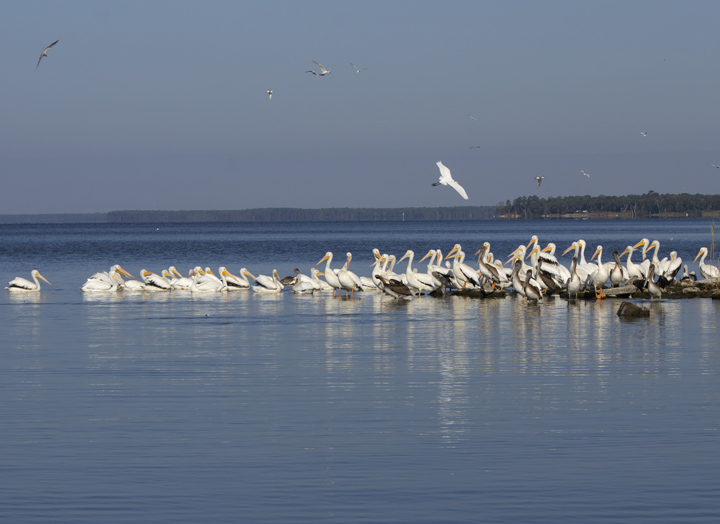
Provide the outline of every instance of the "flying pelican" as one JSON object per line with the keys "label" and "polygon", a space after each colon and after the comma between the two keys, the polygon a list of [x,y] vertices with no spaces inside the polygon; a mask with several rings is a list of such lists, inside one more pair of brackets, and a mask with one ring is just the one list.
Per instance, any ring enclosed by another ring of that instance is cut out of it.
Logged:
{"label": "flying pelican", "polygon": [[588,178],[590,178],[590,174],[583,170],[581,170],[581,173],[587,177]]}
{"label": "flying pelican", "polygon": [[440,177],[438,182],[432,184],[432,186],[444,185],[449,186],[456,190],[464,199],[468,199],[467,193],[461,185],[453,179],[450,171],[447,167],[443,165],[441,161],[439,161],[436,163],[440,171]]}
{"label": "flying pelican", "polygon": [[36,67],[36,69],[38,68],[39,64],[43,57],[47,57],[47,51],[60,41],[56,40],[55,42],[44,48],[38,60]]}
{"label": "flying pelican", "polygon": [[693,263],[700,258],[699,266],[700,272],[706,279],[715,279],[720,278],[720,270],[715,266],[709,264],[705,264],[705,259],[708,253],[707,247],[702,247],[697,255],[694,260]]}
{"label": "flying pelican", "polygon": [[269,101],[270,100],[272,99],[273,91],[274,90],[268,90],[267,93],[269,97]]}
{"label": "flying pelican", "polygon": [[542,182],[545,177],[543,176],[539,176],[535,177],[535,179],[537,182],[537,188],[538,190]]}
{"label": "flying pelican", "polygon": [[360,72],[365,70],[367,68],[359,68],[359,67],[352,63],[350,64],[355,68],[356,72],[356,73],[360,73]]}
{"label": "flying pelican", "polygon": [[39,271],[35,269],[30,272],[34,282],[31,282],[26,279],[18,277],[10,281],[5,289],[12,292],[39,292],[41,288],[38,278],[39,278],[51,285],[51,283],[44,278],[39,272]]}
{"label": "flying pelican", "polygon": [[477,119],[471,115],[470,114],[466,115],[471,119],[475,121],[477,121]]}
{"label": "flying pelican", "polygon": [[320,67],[321,71],[320,70],[319,76],[324,76],[330,73],[332,71],[328,69],[327,69],[321,64],[318,62],[313,60],[313,63]]}

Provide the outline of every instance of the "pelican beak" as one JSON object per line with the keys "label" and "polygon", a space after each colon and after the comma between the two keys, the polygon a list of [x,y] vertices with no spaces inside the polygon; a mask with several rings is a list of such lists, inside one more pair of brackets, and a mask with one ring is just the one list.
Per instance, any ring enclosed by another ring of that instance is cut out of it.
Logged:
{"label": "pelican beak", "polygon": [[570,246],[565,250],[563,251],[562,256],[563,256],[570,251],[576,248],[576,247],[574,244]]}
{"label": "pelican beak", "polygon": [[433,253],[431,249],[422,259],[420,259],[418,263],[423,261],[432,255]]}
{"label": "pelican beak", "polygon": [[329,259],[329,257],[327,255],[323,257],[316,265],[316,266],[318,265],[324,261]]}
{"label": "pelican beak", "polygon": [[455,246],[454,246],[452,250],[445,256],[445,260],[452,258],[453,255],[459,252],[459,249],[457,245]]}
{"label": "pelican beak", "polygon": [[591,258],[591,262],[601,251],[600,246],[598,246],[598,247]]}
{"label": "pelican beak", "polygon": [[37,277],[41,279],[50,285],[53,285],[50,282],[41,275],[38,272]]}
{"label": "pelican beak", "polygon": [[552,250],[551,246],[549,245],[547,246],[541,250],[539,251],[544,252],[551,252]]}
{"label": "pelican beak", "polygon": [[243,275],[247,276],[253,279],[256,279],[256,277],[249,272],[247,270],[243,272]]}
{"label": "pelican beak", "polygon": [[128,278],[135,278],[125,270],[122,267],[118,266],[117,271],[118,272],[122,275]]}
{"label": "pelican beak", "polygon": [[637,244],[633,246],[633,249],[636,249],[641,246],[645,247],[645,242],[646,241],[642,240],[641,241],[637,243]]}
{"label": "pelican beak", "polygon": [[324,275],[324,272],[319,272],[318,270],[317,275],[319,276]]}
{"label": "pelican beak", "polygon": [[402,261],[403,260],[408,257],[408,253],[406,252],[401,259],[398,260],[398,263]]}
{"label": "pelican beak", "polygon": [[627,247],[619,256],[620,257],[624,256],[626,254],[630,253],[630,250],[628,245],[628,249]]}
{"label": "pelican beak", "polygon": [[700,257],[703,252],[703,250],[701,249],[693,261],[694,264]]}
{"label": "pelican beak", "polygon": [[182,276],[179,271],[175,268],[173,268],[171,272],[172,273],[177,276],[177,277],[182,278]]}

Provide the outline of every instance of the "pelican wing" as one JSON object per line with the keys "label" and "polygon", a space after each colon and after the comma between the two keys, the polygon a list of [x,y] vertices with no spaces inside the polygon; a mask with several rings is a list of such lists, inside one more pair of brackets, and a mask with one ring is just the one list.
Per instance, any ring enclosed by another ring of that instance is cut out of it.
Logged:
{"label": "pelican wing", "polygon": [[29,281],[24,278],[20,277],[16,277],[8,283],[8,287],[5,289],[10,289],[12,288],[24,290],[33,290],[37,289],[37,285],[33,282]]}
{"label": "pelican wing", "polygon": [[464,199],[468,200],[468,196],[464,188],[457,182],[453,180],[452,180],[447,184],[449,185],[457,191]]}

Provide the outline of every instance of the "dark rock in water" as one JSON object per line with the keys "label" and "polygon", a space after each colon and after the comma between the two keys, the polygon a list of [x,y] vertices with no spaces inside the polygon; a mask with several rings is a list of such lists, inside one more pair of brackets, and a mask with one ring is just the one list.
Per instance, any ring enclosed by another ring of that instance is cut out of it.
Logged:
{"label": "dark rock in water", "polygon": [[650,311],[646,308],[638,306],[629,302],[622,302],[618,310],[617,314],[618,316],[635,318],[642,317],[649,317]]}

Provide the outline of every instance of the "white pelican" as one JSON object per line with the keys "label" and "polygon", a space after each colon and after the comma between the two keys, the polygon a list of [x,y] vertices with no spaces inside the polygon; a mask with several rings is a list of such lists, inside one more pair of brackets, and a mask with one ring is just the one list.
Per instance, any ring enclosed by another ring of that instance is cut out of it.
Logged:
{"label": "white pelican", "polygon": [[189,289],[193,293],[210,293],[219,292],[223,290],[225,286],[222,282],[217,282],[216,280],[208,278],[202,278],[204,272],[201,268],[197,268],[191,271],[193,282]]}
{"label": "white pelican", "polygon": [[425,273],[415,273],[412,269],[412,264],[414,256],[414,251],[408,250],[399,261],[399,262],[407,258],[408,262],[406,272],[407,282],[407,286],[417,291],[418,298],[423,291],[428,292],[434,291],[436,288],[433,277]]}
{"label": "white pelican", "polygon": [[223,266],[218,269],[221,276],[221,279],[227,291],[232,291],[249,289],[250,283],[245,277],[247,275],[252,276],[242,267],[240,277],[231,273]]}
{"label": "white pelican", "polygon": [[633,263],[631,259],[634,248],[633,246],[627,246],[624,252],[619,255],[622,256],[628,254],[626,265],[628,275],[628,279],[645,279],[647,274],[646,269],[643,265],[637,265]]}
{"label": "white pelican", "polygon": [[341,286],[337,276],[330,266],[332,262],[333,254],[332,252],[327,252],[323,258],[315,265],[317,266],[322,262],[327,260],[326,264],[324,274],[326,282],[333,288],[333,296],[337,296],[336,295],[339,289],[340,290]]}
{"label": "white pelican", "polygon": [[705,259],[708,253],[707,247],[702,247],[697,255],[694,260],[693,263],[700,258],[699,266],[700,272],[704,278],[709,279],[715,279],[720,278],[720,270],[715,266],[709,264],[705,264]]}
{"label": "white pelican", "polygon": [[560,281],[557,276],[547,271],[546,272],[545,259],[539,258],[537,262],[537,281],[543,289],[547,290],[548,294],[552,294],[560,292],[565,284],[566,281]]}
{"label": "white pelican", "polygon": [[314,63],[319,67],[320,67],[321,72],[320,70],[319,76],[324,76],[330,73],[331,71],[330,69],[326,69],[323,65],[318,62],[313,60],[313,64]]}
{"label": "white pelican", "polygon": [[537,188],[538,190],[540,186],[545,177],[543,176],[538,176],[534,178],[537,182]]}
{"label": "white pelican", "polygon": [[643,258],[645,258],[647,253],[654,247],[653,257],[652,255],[651,263],[655,265],[655,276],[663,276],[663,268],[658,257],[658,253],[660,246],[659,240],[654,240],[652,243],[648,244],[648,239],[644,238],[633,247],[636,248],[643,246]]}
{"label": "white pelican", "polygon": [[456,244],[451,251],[444,259],[454,258],[453,267],[453,274],[457,282],[461,283],[464,290],[469,282],[472,289],[473,285],[481,289],[480,274],[471,267],[459,260],[462,256],[464,260],[464,254],[462,251],[460,244]]}
{"label": "white pelican", "polygon": [[51,285],[52,284],[40,274],[38,270],[35,269],[30,272],[33,279],[33,282],[27,280],[21,277],[17,277],[10,281],[5,289],[12,292],[39,292],[41,288],[38,278]]}
{"label": "white pelican", "polygon": [[490,246],[490,242],[485,242],[475,255],[478,255],[478,263],[479,271],[486,279],[490,281],[493,289],[495,289],[496,284],[502,288],[507,286],[510,284],[504,271],[503,271],[497,266],[489,262],[488,258]]}
{"label": "white pelican", "polygon": [[295,293],[305,294],[323,290],[320,280],[316,277],[323,274],[313,267],[310,271],[312,276],[309,276],[302,274],[297,269],[295,280],[290,289]]}
{"label": "white pelican", "polygon": [[676,251],[672,251],[670,254],[670,258],[665,264],[664,272],[664,276],[669,282],[674,281],[680,270],[682,266],[682,258],[678,257]]}
{"label": "white pelican", "polygon": [[[602,246],[598,245],[595,252],[591,258],[592,261],[597,255],[597,267],[595,271],[591,276],[592,281],[595,291],[596,298],[600,299],[605,298],[606,295],[602,292],[602,288],[609,277],[609,271],[603,264],[601,260],[602,252]],[[598,286],[600,290],[598,293]]]}
{"label": "white pelican", "polygon": [[354,298],[354,291],[362,291],[362,284],[358,276],[349,270],[349,265],[352,259],[352,255],[349,251],[346,255],[346,262],[337,274],[338,280],[342,289],[346,291],[346,299],[352,292],[351,298]]}
{"label": "white pelican", "polygon": [[255,293],[279,293],[285,287],[280,283],[277,271],[273,268],[272,277],[264,275],[259,275],[255,278],[256,284],[252,288]]}
{"label": "white pelican", "polygon": [[142,268],[141,273],[141,277],[145,283],[145,290],[150,291],[168,291],[173,288],[165,274],[169,274],[167,270],[163,270],[162,276]]}
{"label": "white pelican", "polygon": [[432,184],[432,186],[436,186],[441,185],[449,186],[456,190],[460,195],[463,198],[467,200],[468,198],[467,194],[464,188],[456,181],[452,178],[451,171],[447,167],[443,165],[441,161],[436,162],[436,163],[440,171],[440,177],[438,182]]}
{"label": "white pelican", "polygon": [[170,281],[174,289],[190,289],[193,282],[193,270],[190,270],[188,277],[183,277],[179,271],[173,266],[170,266],[168,269],[170,273],[178,277]]}
{"label": "white pelican", "polygon": [[47,57],[47,51],[60,41],[58,40],[55,41],[43,49],[36,66],[36,70],[38,68],[39,64],[43,57]]}
{"label": "white pelican", "polygon": [[99,272],[94,274],[88,278],[81,288],[85,292],[93,292],[116,291],[118,286],[122,281],[115,278],[115,275],[119,274],[129,278],[134,278],[119,265],[114,265],[106,272]]}
{"label": "white pelican", "polygon": [[421,259],[420,259],[418,263],[422,262],[427,258],[429,259],[427,266],[426,273],[432,278],[433,284],[436,288],[440,288],[445,286],[446,280],[442,274],[434,272],[435,266],[434,262],[437,255],[437,250],[432,249]]}

